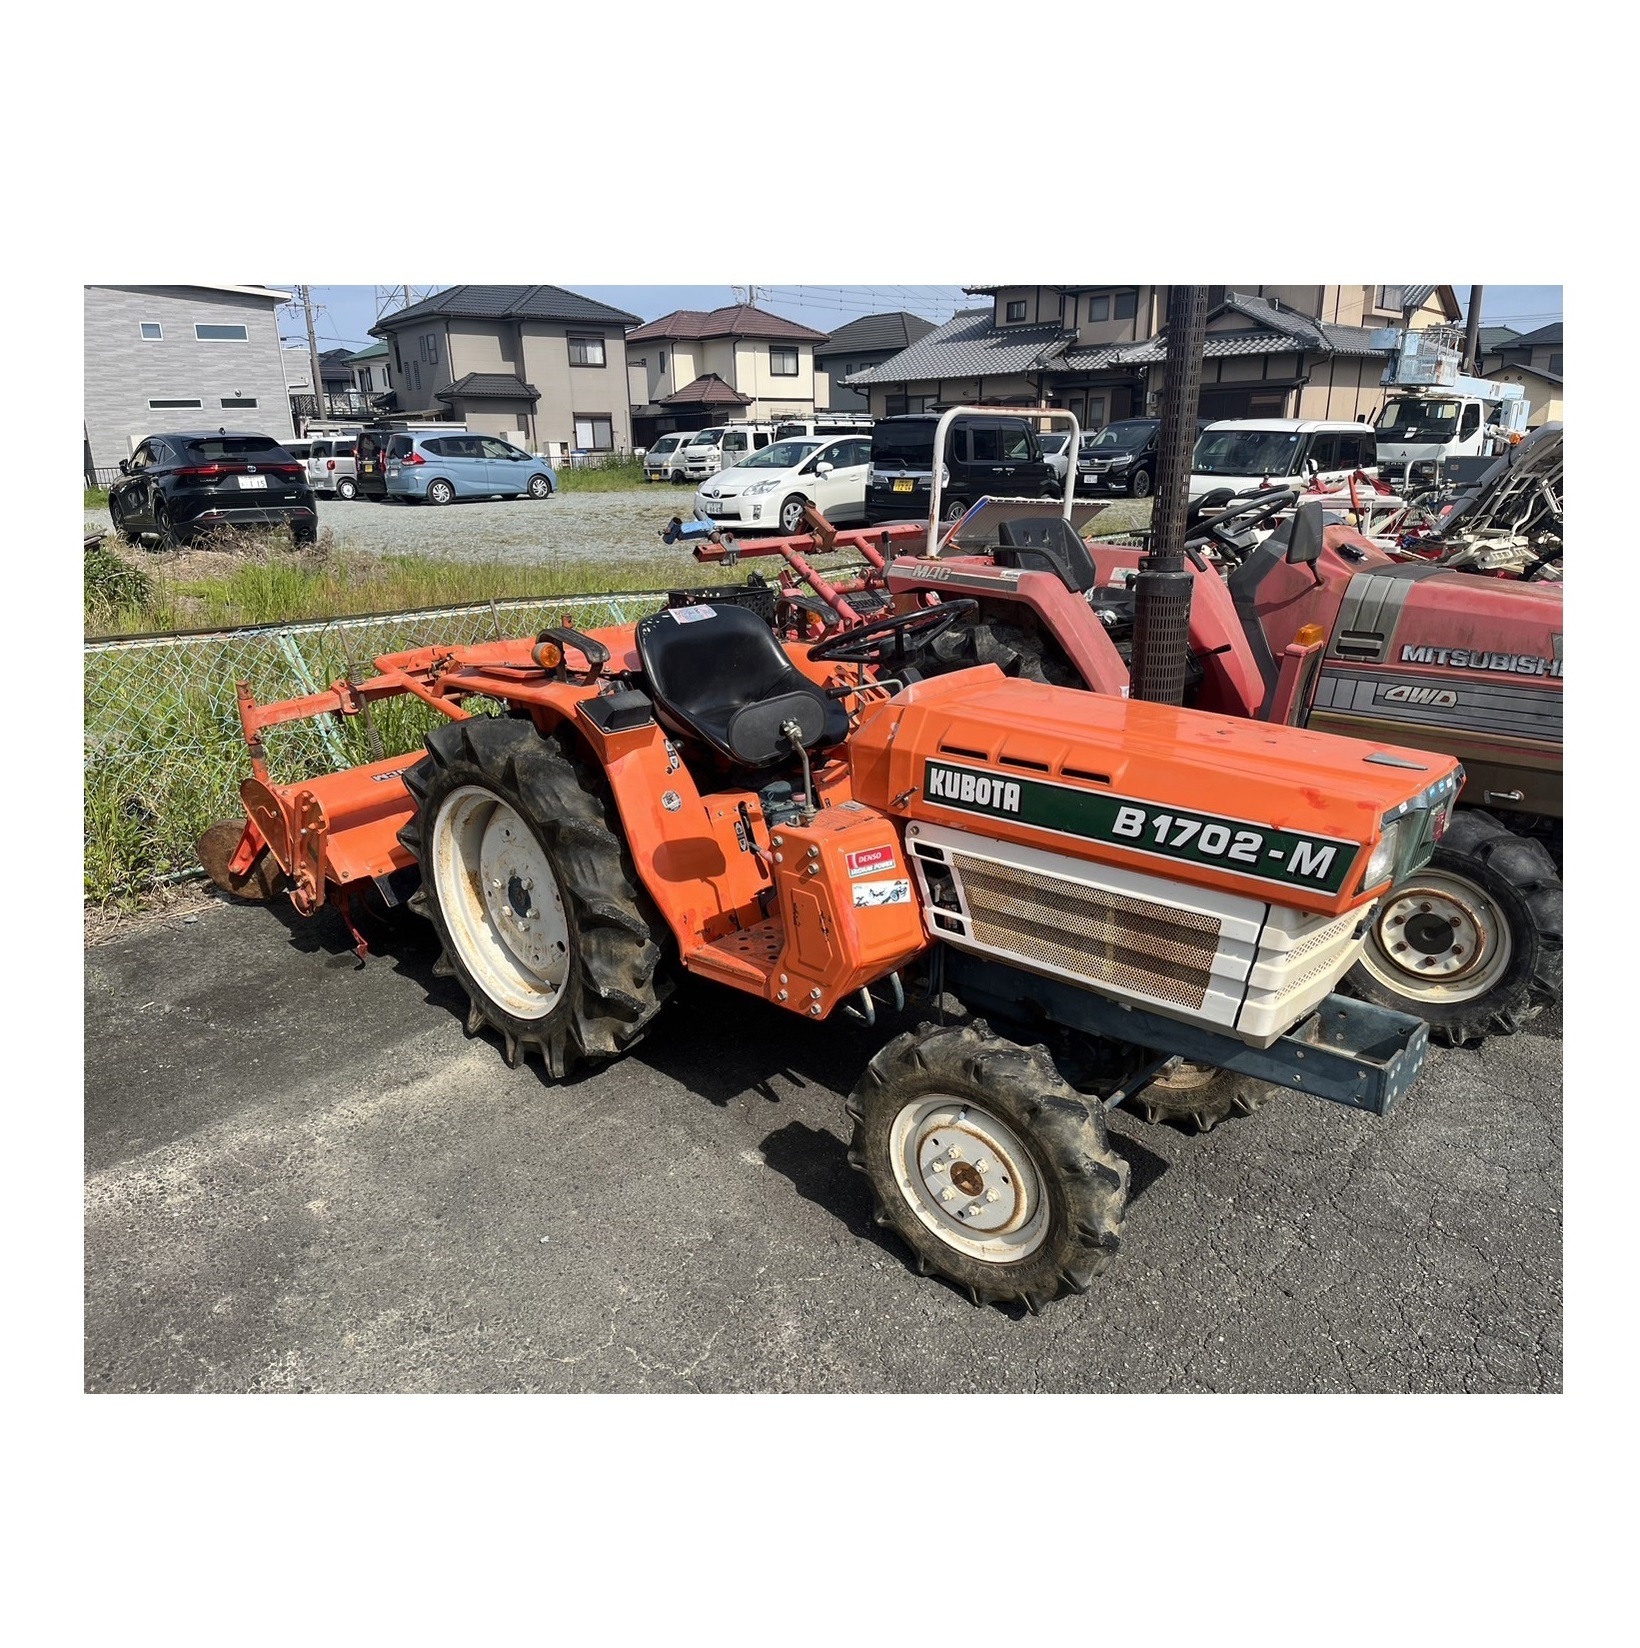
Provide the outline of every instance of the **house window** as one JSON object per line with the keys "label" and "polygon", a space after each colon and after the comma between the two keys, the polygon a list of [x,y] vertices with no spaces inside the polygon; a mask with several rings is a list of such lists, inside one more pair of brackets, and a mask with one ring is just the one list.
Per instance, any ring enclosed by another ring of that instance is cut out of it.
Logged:
{"label": "house window", "polygon": [[1103,427],[1105,420],[1105,396],[1089,396],[1087,404],[1087,418],[1086,422],[1088,427]]}
{"label": "house window", "polygon": [[1135,290],[1115,293],[1114,304],[1114,318],[1118,320],[1131,319],[1135,318],[1137,294]]}
{"label": "house window", "polygon": [[892,417],[906,415],[908,408],[908,396],[886,396],[885,401],[885,416]]}
{"label": "house window", "polygon": [[1023,322],[1026,318],[1026,312],[1027,306],[1025,300],[1016,300],[1005,303],[1005,323]]}
{"label": "house window", "polygon": [[1549,359],[1548,370],[1558,375],[1563,375],[1563,354],[1551,354]]}
{"label": "house window", "polygon": [[1400,313],[1403,307],[1403,288],[1400,284],[1376,287],[1375,308]]}
{"label": "house window", "polygon": [[243,324],[195,324],[194,329],[197,340],[204,341],[248,341],[248,328]]}
{"label": "house window", "polygon": [[156,341],[162,339],[163,335],[161,323],[153,322],[144,322],[139,325],[140,337],[144,340]]}
{"label": "house window", "polygon": [[665,350],[659,350],[658,355],[659,372],[664,373],[667,368],[667,359]]}
{"label": "house window", "polygon": [[614,443],[611,417],[602,415],[575,415],[573,420],[575,445],[577,449],[600,451],[613,450]]}
{"label": "house window", "polygon": [[770,367],[771,375],[780,376],[797,376],[799,371],[799,353],[796,347],[789,348],[770,346]]}
{"label": "house window", "polygon": [[437,364],[439,360],[438,338],[436,334],[427,334],[428,350],[428,364]]}
{"label": "house window", "polygon": [[1109,319],[1110,300],[1108,295],[1089,296],[1087,310],[1087,318],[1089,322],[1101,322]]}
{"label": "house window", "polygon": [[373,392],[373,383],[372,368],[358,368],[359,386],[362,392],[367,393]]}
{"label": "house window", "polygon": [[605,339],[600,336],[584,336],[570,335],[568,339],[569,361],[572,366],[591,367],[601,367],[605,366]]}
{"label": "house window", "polygon": [[203,405],[200,399],[149,399],[147,404],[150,410],[200,409]]}
{"label": "house window", "polygon": [[219,405],[224,409],[255,409],[259,405],[256,397],[222,397]]}

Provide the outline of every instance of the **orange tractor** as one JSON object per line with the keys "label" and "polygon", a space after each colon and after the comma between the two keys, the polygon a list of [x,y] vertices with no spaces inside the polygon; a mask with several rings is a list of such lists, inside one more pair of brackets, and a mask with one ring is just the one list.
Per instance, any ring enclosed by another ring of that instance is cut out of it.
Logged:
{"label": "orange tractor", "polygon": [[[992,664],[923,679],[919,667],[973,603],[955,598],[809,643],[779,637],[762,617],[734,601],[693,601],[623,626],[381,656],[372,676],[278,705],[239,699],[253,773],[241,788],[249,820],[209,833],[203,855],[220,885],[255,896],[283,889],[306,914],[377,889],[426,915],[469,1002],[468,1031],[494,1033],[510,1064],[535,1053],[551,1077],[623,1054],[644,1035],[686,972],[814,1022],[848,1011],[872,1023],[919,991],[937,1022],[897,1034],[873,1057],[846,1103],[854,1124],[850,1161],[870,1179],[878,1220],[903,1236],[921,1271],[940,1273],[979,1301],[1020,1300],[1034,1311],[1063,1291],[1082,1292],[1116,1249],[1129,1177],[1106,1132],[1105,1111],[1132,1100],[1206,1126],[1284,1086],[1380,1114],[1418,1075],[1428,1034],[1420,1019],[1332,993],[1357,956],[1376,901],[1398,877],[1429,860],[1463,778],[1452,757],[1008,678]],[[262,737],[281,723],[323,714],[354,716],[392,695],[411,695],[445,716],[417,752],[289,785],[270,778]],[[943,1022],[952,997],[973,1017]]]}

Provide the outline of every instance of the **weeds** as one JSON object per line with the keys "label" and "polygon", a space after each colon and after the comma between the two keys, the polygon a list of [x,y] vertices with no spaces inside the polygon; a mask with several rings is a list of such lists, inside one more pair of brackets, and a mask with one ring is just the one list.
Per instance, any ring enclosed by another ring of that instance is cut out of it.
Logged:
{"label": "weeds", "polygon": [[597,467],[573,467],[566,465],[557,469],[560,490],[566,493],[601,492],[624,490],[640,490],[647,484],[644,480],[641,459],[622,453]]}

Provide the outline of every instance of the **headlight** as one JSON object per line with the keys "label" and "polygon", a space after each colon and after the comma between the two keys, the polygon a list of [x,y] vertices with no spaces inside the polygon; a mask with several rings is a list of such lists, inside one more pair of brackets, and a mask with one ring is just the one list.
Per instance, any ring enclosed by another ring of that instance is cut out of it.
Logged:
{"label": "headlight", "polygon": [[1111,460],[1111,467],[1122,467],[1130,465],[1133,460],[1131,456],[1122,456]]}
{"label": "headlight", "polygon": [[780,483],[778,478],[771,478],[756,482],[743,490],[748,495],[763,495],[776,488]]}
{"label": "headlight", "polygon": [[1411,477],[1415,479],[1432,479],[1437,475],[1438,465],[1435,461],[1421,461],[1411,465],[1410,472]]}
{"label": "headlight", "polygon": [[1397,866],[1396,858],[1401,830],[1401,821],[1397,820],[1388,824],[1380,841],[1374,848],[1369,857],[1362,883],[1363,890],[1394,878]]}

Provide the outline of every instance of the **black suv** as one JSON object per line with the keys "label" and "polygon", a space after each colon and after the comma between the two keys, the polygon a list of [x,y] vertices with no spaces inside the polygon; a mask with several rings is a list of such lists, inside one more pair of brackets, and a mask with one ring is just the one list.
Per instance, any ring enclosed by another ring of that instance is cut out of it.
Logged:
{"label": "black suv", "polygon": [[120,463],[121,478],[109,488],[109,507],[115,530],[128,541],[139,542],[145,533],[156,536],[164,548],[177,548],[218,526],[289,525],[297,544],[313,542],[317,535],[317,506],[303,465],[275,439],[259,433],[219,431],[177,432],[151,436],[140,443],[132,457]]}
{"label": "black suv", "polygon": [[[1140,498],[1150,495],[1155,487],[1160,418],[1139,417],[1115,421],[1082,438],[1077,471],[1077,489],[1084,493],[1116,492]],[[1197,418],[1197,435],[1208,426],[1210,420]]]}
{"label": "black suv", "polygon": [[[958,519],[980,496],[1060,497],[1063,489],[1054,469],[1043,459],[1030,423],[1022,416],[966,414],[956,419],[947,433],[945,460],[947,475],[942,485],[941,516],[948,521]],[[871,459],[866,492],[866,520],[870,523],[930,518],[934,436],[940,419],[934,414],[914,414],[879,420],[871,431]]]}

